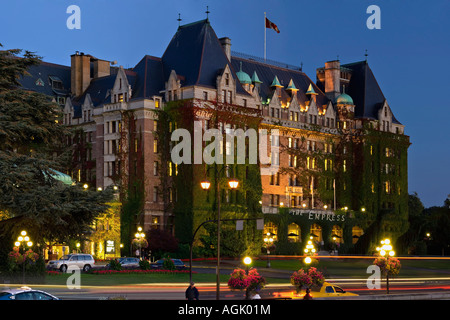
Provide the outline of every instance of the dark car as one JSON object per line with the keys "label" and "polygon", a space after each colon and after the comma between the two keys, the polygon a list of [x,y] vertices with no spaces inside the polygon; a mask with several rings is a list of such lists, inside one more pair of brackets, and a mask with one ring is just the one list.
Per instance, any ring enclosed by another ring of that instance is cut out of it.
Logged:
{"label": "dark car", "polygon": [[[187,268],[185,264],[179,259],[171,259],[174,264],[175,268],[178,270],[184,270]],[[163,265],[165,259],[161,259],[151,264],[152,268],[157,269],[162,269]]]}
{"label": "dark car", "polygon": [[0,300],[60,300],[60,299],[46,292],[38,290],[34,290],[28,287],[23,287],[15,289],[7,289],[0,291]]}

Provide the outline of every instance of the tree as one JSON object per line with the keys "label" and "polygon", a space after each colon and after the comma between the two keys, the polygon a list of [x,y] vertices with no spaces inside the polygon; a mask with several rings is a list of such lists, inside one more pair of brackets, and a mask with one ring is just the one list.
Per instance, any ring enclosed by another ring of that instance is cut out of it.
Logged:
{"label": "tree", "polygon": [[0,223],[2,231],[2,246],[10,246],[11,236],[26,226],[35,243],[55,240],[64,241],[87,232],[95,218],[108,208],[107,202],[112,199],[112,191],[98,192],[86,190],[77,185],[67,186],[55,178],[56,170],[63,171],[72,150],[63,143],[70,132],[61,122],[61,110],[48,96],[35,92],[31,92],[21,89],[19,79],[27,75],[27,68],[40,63],[40,57],[28,51],[20,57],[22,50],[0,50],[0,177],[0,211],[3,219]]}
{"label": "tree", "polygon": [[428,223],[426,217],[424,214],[424,207],[417,193],[409,194],[408,203],[408,217],[409,227],[408,231],[398,238],[397,242],[398,248],[400,252],[407,254],[425,254],[425,244],[423,241],[423,235]]}
{"label": "tree", "polygon": [[163,254],[168,252],[173,253],[177,251],[178,247],[178,240],[169,232],[165,230],[156,229],[152,229],[147,232],[147,237],[149,245],[148,248],[152,253],[152,255],[158,258],[163,256]]}
{"label": "tree", "polygon": [[430,233],[430,237],[428,237],[429,243],[430,254],[440,254],[444,255],[449,249],[450,245],[450,236],[448,232],[450,228],[450,198],[448,198],[444,201],[444,205],[440,207],[433,207],[425,209],[424,212],[429,222],[429,228],[425,231]]}

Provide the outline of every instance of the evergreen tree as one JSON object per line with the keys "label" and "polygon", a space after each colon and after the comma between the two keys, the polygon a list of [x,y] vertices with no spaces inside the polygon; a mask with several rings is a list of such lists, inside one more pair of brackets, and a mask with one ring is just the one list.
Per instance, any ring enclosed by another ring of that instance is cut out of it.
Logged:
{"label": "evergreen tree", "polygon": [[24,91],[20,86],[20,78],[27,76],[27,68],[40,63],[40,58],[27,50],[21,57],[22,50],[0,50],[0,177],[0,220],[0,228],[2,232],[4,246],[13,241],[9,237],[16,237],[21,228],[27,228],[35,243],[45,241],[66,241],[72,237],[78,237],[87,232],[97,216],[108,208],[107,204],[112,198],[112,191],[99,192],[84,190],[81,186],[64,184],[55,178],[55,170],[64,171],[64,167],[72,152],[70,148],[65,146],[64,140],[71,133],[61,122],[61,108],[47,96],[36,92]]}

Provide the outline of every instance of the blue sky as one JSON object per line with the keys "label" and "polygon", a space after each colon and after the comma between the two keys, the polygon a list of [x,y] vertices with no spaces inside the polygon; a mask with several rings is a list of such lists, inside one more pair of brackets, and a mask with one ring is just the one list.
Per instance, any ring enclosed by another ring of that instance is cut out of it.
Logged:
{"label": "blue sky", "polygon": [[[449,118],[450,104],[447,94],[450,90],[450,64],[448,60],[450,49],[450,0],[421,1],[333,0],[229,0],[225,1],[189,0],[128,0],[18,0],[5,2],[0,5],[0,41],[6,49],[19,48],[34,51],[49,62],[70,65],[70,55],[78,50],[106,60],[116,60],[125,67],[134,67],[145,54],[161,57],[177,28],[179,12],[184,24],[204,19],[207,5],[211,23],[219,38],[225,36],[231,38],[232,50],[261,57],[264,53],[264,14],[281,29],[279,34],[267,29],[267,58],[295,65],[303,64],[303,71],[315,81],[315,70],[327,61],[339,58],[342,64],[363,60],[367,49],[369,64],[397,119],[405,125],[412,144],[409,150],[409,193],[417,192],[426,207],[442,205],[450,191],[450,147]],[[81,30],[69,30],[65,23],[70,15],[65,12],[70,5],[78,5],[81,10]],[[370,5],[378,5],[381,11],[381,29],[369,30],[365,24],[370,15],[366,11]]]}

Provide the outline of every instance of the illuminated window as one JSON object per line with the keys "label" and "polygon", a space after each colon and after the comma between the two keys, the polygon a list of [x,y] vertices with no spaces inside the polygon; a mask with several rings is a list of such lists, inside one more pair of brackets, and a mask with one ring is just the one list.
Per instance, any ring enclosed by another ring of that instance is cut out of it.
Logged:
{"label": "illuminated window", "polygon": [[342,227],[338,226],[339,225],[334,225],[332,228],[332,237],[334,237],[333,241],[336,243],[343,243],[343,231]]}
{"label": "illuminated window", "polygon": [[300,228],[296,223],[292,223],[288,225],[288,241],[291,242],[300,242],[301,240],[301,233]]}
{"label": "illuminated window", "polygon": [[159,224],[159,217],[157,216],[152,216],[152,224]]}
{"label": "illuminated window", "polygon": [[[320,243],[322,240],[322,227],[319,225],[314,223],[314,224],[311,225],[310,232],[310,236],[314,237],[313,238],[313,242],[317,242]],[[316,248],[316,250],[319,250],[319,248]]]}
{"label": "illuminated window", "polygon": [[169,161],[168,164],[168,175],[171,176],[172,176],[173,172],[173,163]]}
{"label": "illuminated window", "polygon": [[275,242],[277,238],[278,227],[272,222],[268,222],[264,224],[264,229],[263,231],[264,235],[267,235],[267,233],[271,233],[270,234],[273,238]]}
{"label": "illuminated window", "polygon": [[122,92],[121,94],[118,95],[118,102],[123,102],[124,101]]}
{"label": "illuminated window", "polygon": [[346,172],[347,171],[346,160],[343,160],[343,172]]}
{"label": "illuminated window", "polygon": [[387,181],[385,183],[385,190],[386,194],[389,194],[390,192],[390,183],[391,182]]}
{"label": "illuminated window", "polygon": [[153,145],[153,149],[154,153],[157,153],[158,151],[158,140],[156,139],[154,139]]}

